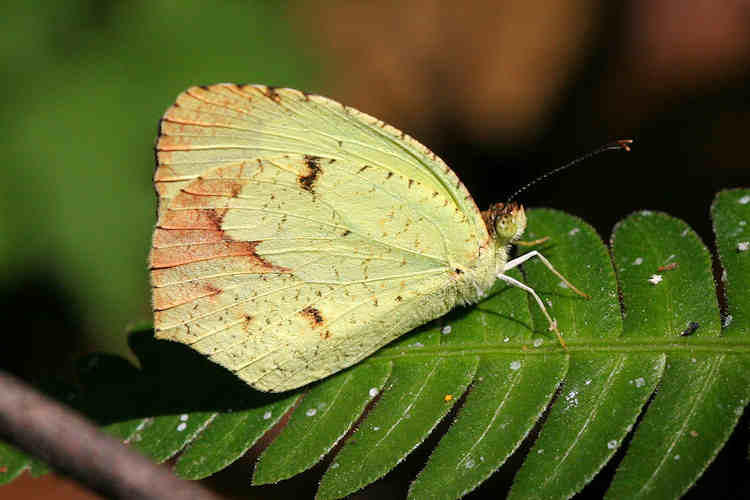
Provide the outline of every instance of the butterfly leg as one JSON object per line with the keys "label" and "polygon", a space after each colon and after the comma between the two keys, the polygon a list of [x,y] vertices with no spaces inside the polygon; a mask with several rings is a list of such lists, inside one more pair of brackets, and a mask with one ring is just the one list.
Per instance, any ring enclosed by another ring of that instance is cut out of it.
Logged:
{"label": "butterfly leg", "polygon": [[502,274],[498,274],[497,278],[509,284],[525,291],[532,295],[538,304],[550,324],[549,330],[554,331],[560,343],[566,351],[567,347],[560,332],[558,331],[556,320],[552,319],[538,294],[530,287],[509,276]]}
{"label": "butterfly leg", "polygon": [[535,246],[539,245],[548,241],[550,238],[549,236],[545,236],[545,237],[530,241],[520,240],[515,240],[512,244],[516,246],[522,246],[526,247]]}
{"label": "butterfly leg", "polygon": [[579,290],[571,283],[559,272],[551,264],[542,254],[535,250],[534,250],[507,262],[503,270],[508,270],[516,267],[532,257],[538,257],[550,271],[563,281],[566,285],[576,293],[588,299],[590,296]]}

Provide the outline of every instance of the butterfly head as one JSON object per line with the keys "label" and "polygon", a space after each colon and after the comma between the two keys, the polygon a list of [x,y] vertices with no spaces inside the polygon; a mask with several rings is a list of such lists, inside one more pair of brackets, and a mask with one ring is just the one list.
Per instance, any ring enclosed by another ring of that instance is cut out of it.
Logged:
{"label": "butterfly head", "polygon": [[515,203],[495,203],[482,213],[483,218],[490,234],[497,244],[498,248],[503,248],[509,244],[519,239],[526,227],[527,220],[523,206]]}

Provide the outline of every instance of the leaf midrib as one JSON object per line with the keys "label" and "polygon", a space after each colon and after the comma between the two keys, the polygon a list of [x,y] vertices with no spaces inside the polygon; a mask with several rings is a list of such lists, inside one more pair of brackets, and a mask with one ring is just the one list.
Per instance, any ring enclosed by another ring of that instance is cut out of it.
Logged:
{"label": "leaf midrib", "polygon": [[744,354],[750,356],[750,339],[725,337],[692,339],[683,341],[660,337],[640,337],[631,339],[583,340],[566,340],[567,352],[558,344],[545,346],[533,347],[531,342],[488,346],[475,344],[423,346],[419,348],[401,347],[390,348],[363,362],[368,363],[397,359],[410,359],[422,357],[447,356],[498,355],[548,355],[555,352],[561,355],[579,352],[590,353],[637,353],[641,352],[658,353],[686,353]]}

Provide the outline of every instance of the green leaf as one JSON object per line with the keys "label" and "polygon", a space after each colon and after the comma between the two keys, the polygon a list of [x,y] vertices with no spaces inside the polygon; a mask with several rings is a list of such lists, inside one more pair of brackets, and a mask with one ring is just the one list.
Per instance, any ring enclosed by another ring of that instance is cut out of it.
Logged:
{"label": "green leaf", "polygon": [[607,494],[607,498],[678,498],[697,480],[725,442],[743,411],[749,397],[750,379],[748,361],[728,354],[670,354],[663,384],[637,430],[624,459]]}
{"label": "green leaf", "polygon": [[665,355],[583,354],[573,357],[567,379],[559,397],[552,408],[541,434],[529,453],[524,466],[517,475],[509,498],[568,498],[583,488],[616,452],[626,435],[632,428],[643,405],[647,402],[663,373],[665,361]]}
{"label": "green leaf", "polygon": [[317,384],[305,395],[304,399],[292,416],[285,430],[266,450],[256,466],[253,478],[253,484],[261,484],[274,483],[293,476],[316,464],[349,430],[362,413],[367,405],[380,393],[391,372],[392,362],[381,364],[362,364],[336,375],[329,381]]}
{"label": "green leaf", "polygon": [[[647,327],[654,336],[663,336],[683,348],[669,354],[663,383],[635,434],[628,453],[621,464],[606,497],[612,498],[676,498],[686,491],[699,477],[725,443],[750,397],[750,376],[747,369],[750,358],[732,352],[731,346],[719,353],[712,352],[720,331],[718,304],[712,276],[709,253],[695,234],[682,222],[662,214],[640,213],[625,220],[615,231],[614,250],[621,275],[624,305],[629,319],[626,324],[634,326],[634,337]],[[678,263],[678,268],[664,272],[664,280],[655,284],[646,277],[650,270],[664,259]],[[716,224],[717,238],[720,248],[733,238],[726,225]],[[694,335],[680,339],[679,333],[691,321],[701,325]],[[647,255],[639,265],[630,260],[633,255]],[[721,218],[726,216],[716,203],[713,216]]]}
{"label": "green leaf", "polygon": [[[581,489],[612,458],[663,374],[664,354],[629,355],[624,353],[595,353],[584,351],[571,356],[570,367],[560,395],[552,408],[540,435],[515,479],[510,498],[568,498]],[[562,283],[538,262],[525,267],[529,281],[552,303],[551,307],[573,350],[583,342],[590,345],[592,339],[613,339],[621,335],[622,326],[614,274],[607,251],[600,239],[588,224],[559,212],[548,211],[543,219],[535,217],[529,231],[532,238],[547,234],[550,238],[549,248],[541,251],[555,262],[556,268],[593,296],[590,301],[567,295],[554,297],[555,286],[560,287]],[[536,315],[537,321],[544,321],[543,317]]]}
{"label": "green leaf", "polygon": [[26,469],[30,466],[31,459],[21,451],[6,443],[0,442],[0,485],[5,484],[10,482],[22,473]]}
{"label": "green leaf", "polygon": [[125,441],[130,444],[136,449],[158,463],[165,461],[181,450],[184,446],[192,441],[197,435],[217,413],[211,412],[195,412],[191,414],[185,413],[178,415],[161,416],[144,420],[135,434]]}
{"label": "green leaf", "polygon": [[731,336],[747,335],[750,324],[749,312],[745,308],[750,302],[750,261],[743,244],[750,241],[750,198],[747,190],[736,189],[721,192],[717,195],[711,208],[714,230],[718,236],[716,243],[722,266],[725,271],[721,278],[726,289],[728,305],[728,314],[723,321],[727,327],[722,335]]}
{"label": "green leaf", "polygon": [[[550,240],[540,246],[525,251],[536,250],[554,262],[557,270],[590,298],[585,299],[569,290],[562,281],[549,271],[539,259],[531,259],[523,265],[528,282],[543,297],[568,344],[572,347],[579,343],[591,345],[593,339],[613,339],[623,331],[615,277],[606,248],[592,227],[580,219],[555,210],[539,209],[530,211],[527,236],[530,240],[549,236]],[[548,331],[548,323],[535,303],[529,301],[536,329],[541,332],[553,343],[558,343],[553,334]]]}
{"label": "green leaf", "polygon": [[191,479],[201,479],[219,471],[239,458],[279,421],[297,400],[299,396],[295,393],[288,395],[269,398],[247,388],[240,388],[232,394],[231,400],[235,402],[239,408],[250,408],[245,410],[223,412],[216,415],[209,426],[197,437],[180,457],[175,468],[178,475]]}
{"label": "green leaf", "polygon": [[483,358],[477,371],[476,382],[455,422],[431,456],[429,462],[412,485],[409,494],[410,498],[452,499],[460,497],[478,486],[503,464],[510,455],[518,448],[537,421],[552,397],[567,369],[567,357],[519,356],[504,355]]}
{"label": "green leaf", "polygon": [[[116,356],[86,357],[81,366],[81,391],[72,402],[111,433],[159,462],[179,453],[174,470],[183,477],[204,478],[234,462],[274,426],[284,427],[259,460],[253,480],[256,485],[276,482],[302,472],[336,450],[320,483],[319,498],[338,498],[353,493],[388,473],[426,438],[453,408],[457,416],[410,487],[409,498],[457,498],[482,485],[521,445],[536,425],[540,430],[516,474],[510,498],[568,498],[582,490],[619,449],[624,455],[607,494],[609,498],[677,498],[693,485],[726,442],[750,398],[750,325],[749,306],[750,253],[743,245],[750,215],[750,190],[732,190],[719,194],[711,208],[728,307],[723,330],[709,252],[692,230],[681,221],[660,213],[638,212],[616,225],[612,259],[596,233],[580,219],[552,210],[529,210],[528,239],[551,237],[541,245],[523,250],[542,252],[572,283],[592,297],[587,300],[575,294],[534,257],[507,274],[535,288],[557,321],[568,348],[563,350],[534,301],[524,292],[498,281],[481,304],[457,310],[399,339],[355,367],[301,390],[273,395],[256,392],[185,346],[153,339],[150,332],[138,332],[129,337],[141,369]],[[30,459],[6,446],[0,446],[0,480],[7,482],[31,465]],[[632,437],[627,450],[620,447]]]}
{"label": "green leaf", "polygon": [[677,341],[691,322],[696,322],[700,325],[689,340],[718,335],[720,328],[718,304],[712,275],[710,255],[698,237],[685,223],[666,214],[643,211],[629,217],[617,225],[613,237],[613,252],[622,291],[625,313],[624,323],[627,337],[661,337],[668,341]]}
{"label": "green leaf", "polygon": [[[318,499],[340,498],[356,491],[387,473],[427,437],[432,430],[451,408],[457,397],[463,393],[475,374],[479,358],[473,356],[459,359],[434,358],[427,360],[397,360],[393,362],[393,370],[378,403],[354,434],[345,444],[323,477],[318,492]],[[446,395],[453,396],[449,400]]]}

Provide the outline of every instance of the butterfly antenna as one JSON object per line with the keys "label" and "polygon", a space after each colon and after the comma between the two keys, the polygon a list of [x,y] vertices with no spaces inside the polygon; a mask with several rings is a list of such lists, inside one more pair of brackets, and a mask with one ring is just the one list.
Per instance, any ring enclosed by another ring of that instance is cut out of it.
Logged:
{"label": "butterfly antenna", "polygon": [[571,167],[603,152],[613,150],[621,150],[630,151],[630,146],[634,141],[631,139],[623,139],[610,142],[561,166],[543,174],[520,188],[517,190],[508,198],[507,203],[509,203],[515,199],[520,194],[530,187],[547,178]]}

